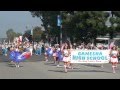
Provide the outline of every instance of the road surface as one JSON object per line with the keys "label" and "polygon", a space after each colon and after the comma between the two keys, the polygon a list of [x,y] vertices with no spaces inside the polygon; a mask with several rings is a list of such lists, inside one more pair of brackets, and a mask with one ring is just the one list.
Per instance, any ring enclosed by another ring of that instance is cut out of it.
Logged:
{"label": "road surface", "polygon": [[47,62],[44,61],[44,57],[43,55],[39,56],[34,55],[29,59],[21,63],[19,68],[16,68],[14,64],[9,64],[10,61],[8,57],[0,55],[0,79],[120,79],[120,65],[119,63],[115,74],[113,73],[112,72],[111,64],[106,64],[102,65],[105,66],[102,68],[100,64],[74,64],[73,67],[74,67],[73,69],[69,69],[67,74],[64,71],[63,64],[61,61],[60,66],[61,67],[57,67],[57,66],[53,64],[52,58]]}

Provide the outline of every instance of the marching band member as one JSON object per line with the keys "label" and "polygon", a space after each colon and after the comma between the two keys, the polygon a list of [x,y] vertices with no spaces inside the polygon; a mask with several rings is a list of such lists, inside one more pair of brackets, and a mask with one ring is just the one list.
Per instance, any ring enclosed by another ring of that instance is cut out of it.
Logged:
{"label": "marching band member", "polygon": [[69,66],[70,60],[70,45],[68,43],[64,43],[66,44],[63,44],[61,49],[63,53],[63,59],[65,72],[67,72],[67,67]]}
{"label": "marching band member", "polygon": [[111,59],[110,57],[110,61],[112,64],[113,73],[116,73],[115,68],[117,67],[118,61],[118,57],[119,53],[117,47],[114,45],[111,49],[110,53]]}
{"label": "marching band member", "polygon": [[53,54],[54,64],[56,64],[57,58],[57,51],[55,47],[53,47]]}
{"label": "marching band member", "polygon": [[45,49],[45,54],[44,52],[45,58],[46,63],[48,60],[48,56],[47,49],[48,51],[48,46],[46,46]]}
{"label": "marching band member", "polygon": [[44,53],[45,57],[45,61],[47,62],[48,61],[48,57],[53,56],[53,52],[52,47],[50,47],[46,46],[45,51],[45,55]]}

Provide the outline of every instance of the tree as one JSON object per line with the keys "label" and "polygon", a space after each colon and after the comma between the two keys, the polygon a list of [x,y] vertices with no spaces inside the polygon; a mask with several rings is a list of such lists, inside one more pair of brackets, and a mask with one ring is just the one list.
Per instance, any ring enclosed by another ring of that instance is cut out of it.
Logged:
{"label": "tree", "polygon": [[46,34],[44,30],[41,35],[41,41],[42,39],[45,43],[46,39],[46,35],[44,34]]}
{"label": "tree", "polygon": [[7,38],[12,42],[14,38],[15,36],[16,38],[16,34],[13,29],[8,29],[6,32]]}
{"label": "tree", "polygon": [[8,29],[6,32],[7,37],[7,41],[8,41],[12,42],[16,36],[17,37],[22,36],[22,33],[14,32],[14,30],[12,29]]}
{"label": "tree", "polygon": [[[105,25],[106,21],[109,16],[109,14],[107,12],[103,11],[31,11],[32,16],[34,17],[36,16],[40,18],[43,24],[42,25],[45,29],[45,31],[49,32],[49,35],[54,36],[58,36],[59,38],[60,30],[58,26],[57,28],[57,15],[61,15],[62,19],[62,27],[63,37],[65,38],[70,37],[72,41],[76,41],[74,42],[80,41],[85,42],[87,43],[91,41],[91,39],[94,39],[95,40],[98,35],[105,35],[107,32],[107,26]],[[48,25],[50,25],[50,29],[49,30]]]}
{"label": "tree", "polygon": [[63,18],[64,18],[63,20],[64,30],[62,31],[66,32],[71,38],[71,36],[76,38],[76,41],[82,40],[80,41],[84,42],[82,41],[86,42],[86,43],[91,41],[91,39],[94,39],[95,40],[98,35],[104,35],[108,32],[106,32],[106,27],[105,23],[109,15],[107,15],[109,14],[103,11],[72,11],[70,12],[62,12],[64,13],[63,16],[64,14]]}
{"label": "tree", "polygon": [[43,32],[41,27],[36,26],[33,30],[33,39],[36,41],[40,41],[41,40],[41,36]]}
{"label": "tree", "polygon": [[111,11],[111,15],[110,20],[111,25],[108,31],[110,35],[110,39],[113,39],[114,36],[116,36],[116,33],[120,32],[120,11]]}
{"label": "tree", "polygon": [[58,26],[57,25],[57,17],[60,13],[60,11],[30,11],[33,17],[37,17],[40,18],[41,22],[42,20],[42,26],[44,27],[46,35],[49,37],[59,37],[59,35],[60,31]]}

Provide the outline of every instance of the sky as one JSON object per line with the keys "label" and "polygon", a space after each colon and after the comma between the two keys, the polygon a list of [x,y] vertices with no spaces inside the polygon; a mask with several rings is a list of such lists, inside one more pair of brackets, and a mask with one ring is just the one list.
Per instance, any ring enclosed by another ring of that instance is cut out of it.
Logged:
{"label": "sky", "polygon": [[0,38],[6,38],[6,32],[8,29],[12,29],[16,32],[22,33],[26,30],[26,26],[29,28],[27,29],[31,29],[35,27],[36,26],[41,26],[41,22],[39,18],[35,17],[34,19],[29,11],[0,11]]}

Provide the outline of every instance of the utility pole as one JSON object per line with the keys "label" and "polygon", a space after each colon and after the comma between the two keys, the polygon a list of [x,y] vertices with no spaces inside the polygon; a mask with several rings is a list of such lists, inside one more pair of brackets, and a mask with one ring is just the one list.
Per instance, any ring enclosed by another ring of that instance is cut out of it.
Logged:
{"label": "utility pole", "polygon": [[60,47],[62,44],[62,28],[61,21],[62,23],[61,17],[61,13],[60,11],[60,15],[57,16],[57,26],[61,27],[60,28]]}
{"label": "utility pole", "polygon": [[60,45],[62,45],[62,24],[60,27]]}

